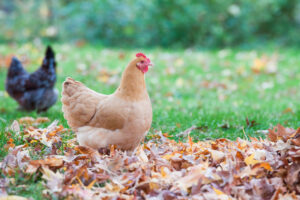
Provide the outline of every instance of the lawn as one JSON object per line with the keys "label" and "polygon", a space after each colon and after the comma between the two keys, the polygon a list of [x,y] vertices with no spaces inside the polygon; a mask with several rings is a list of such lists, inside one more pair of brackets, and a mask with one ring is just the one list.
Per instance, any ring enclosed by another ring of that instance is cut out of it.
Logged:
{"label": "lawn", "polygon": [[[174,136],[192,126],[198,127],[192,133],[193,140],[199,140],[221,138],[228,138],[234,140],[238,137],[244,138],[248,136],[255,137],[265,137],[259,130],[265,130],[279,123],[285,126],[296,128],[300,126],[300,93],[299,89],[300,71],[300,50],[289,48],[282,48],[267,47],[257,50],[228,49],[218,50],[180,50],[148,49],[143,51],[152,61],[155,65],[146,75],[147,86],[153,105],[153,122],[149,135],[161,130]],[[61,85],[65,78],[69,76],[84,83],[89,87],[97,91],[108,94],[114,91],[118,85],[122,71],[126,65],[138,50],[134,49],[124,50],[88,45],[80,46],[64,44],[66,45],[53,45],[57,55],[58,66],[57,70],[58,78],[56,87],[61,91]],[[0,130],[1,160],[7,153],[3,147],[8,140],[5,130],[14,120],[26,116],[38,117],[42,116],[47,117],[52,121],[57,119],[64,127],[68,127],[61,111],[61,104],[60,100],[46,113],[38,114],[34,112],[28,113],[17,111],[17,103],[9,97],[5,91],[6,66],[12,54],[22,58],[29,72],[35,70],[42,60],[44,48],[27,44],[19,46],[0,45],[0,83]],[[20,177],[15,177],[17,184],[31,184],[25,191],[12,188],[10,192],[30,196],[34,190],[39,191],[43,188],[40,181],[25,180]],[[36,199],[41,198],[41,193],[37,192],[32,196]],[[21,140],[15,139],[16,144],[22,144]]]}
{"label": "lawn", "polygon": [[[208,50],[199,51],[195,50],[169,50],[159,49],[143,50],[151,59],[155,66],[146,74],[147,87],[152,101],[154,114],[152,127],[149,133],[154,133],[158,130],[172,134],[182,131],[194,125],[199,128],[192,132],[195,139],[218,138],[223,137],[231,139],[244,136],[243,129],[247,135],[259,137],[257,130],[265,130],[278,123],[293,127],[300,127],[300,93],[299,89],[300,71],[300,51],[296,49],[276,49],[268,47],[257,50],[242,50],[238,49]],[[86,45],[81,47],[66,45],[54,45],[58,62],[57,72],[58,76],[56,87],[61,91],[61,85],[65,78],[69,76],[82,82],[94,90],[107,94],[113,92],[119,84],[120,77],[123,69],[138,50],[131,50],[111,49]],[[1,131],[15,119],[25,116],[45,116],[52,120],[58,119],[63,125],[67,126],[62,114],[60,100],[46,113],[38,114],[34,112],[28,113],[17,111],[17,104],[5,92],[5,80],[6,74],[5,57],[8,61],[9,55],[15,55],[24,60],[26,66],[29,71],[34,71],[43,59],[43,47],[37,48],[29,44],[20,46],[0,46],[0,55],[3,55],[0,70],[0,113]],[[247,117],[250,125],[245,122]],[[255,123],[251,125],[253,119]]]}

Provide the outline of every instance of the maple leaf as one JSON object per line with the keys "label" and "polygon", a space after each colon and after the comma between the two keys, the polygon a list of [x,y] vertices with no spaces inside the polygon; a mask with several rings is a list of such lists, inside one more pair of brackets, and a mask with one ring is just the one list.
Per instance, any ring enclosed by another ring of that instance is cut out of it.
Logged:
{"label": "maple leaf", "polygon": [[255,164],[259,163],[259,161],[255,159],[254,158],[254,154],[251,154],[251,155],[245,158],[244,162],[248,165],[255,165]]}
{"label": "maple leaf", "polygon": [[[285,142],[289,139],[295,137],[297,138],[300,137],[300,129],[295,130],[291,128],[286,128],[281,125],[282,124],[278,124],[272,129],[268,129],[269,132],[268,136],[271,141],[276,142],[278,140],[283,140]],[[294,141],[297,143],[297,140]]]}
{"label": "maple leaf", "polygon": [[62,191],[63,181],[64,176],[61,173],[57,172],[55,173],[51,170],[45,167],[43,167],[42,170],[43,174],[42,178],[46,180],[47,182],[47,187],[53,192],[60,192]]}

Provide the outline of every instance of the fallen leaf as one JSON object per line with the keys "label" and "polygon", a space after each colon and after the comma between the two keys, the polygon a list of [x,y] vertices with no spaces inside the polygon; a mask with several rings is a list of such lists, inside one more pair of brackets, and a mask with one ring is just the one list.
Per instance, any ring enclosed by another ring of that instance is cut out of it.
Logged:
{"label": "fallen leaf", "polygon": [[[97,150],[78,145],[75,137],[69,140],[63,139],[64,135],[70,133],[55,121],[46,128],[39,128],[35,126],[23,126],[17,141],[12,138],[12,133],[7,133],[7,145],[11,145],[8,149],[7,154],[1,162],[0,167],[2,176],[0,180],[0,192],[5,195],[9,194],[11,185],[21,190],[27,187],[28,180],[35,180],[39,183],[43,181],[45,199],[49,193],[60,199],[74,198],[79,199],[111,199],[117,197],[121,199],[172,199],[176,198],[181,199],[276,199],[284,198],[299,199],[300,195],[299,177],[300,173],[299,167],[300,150],[298,144],[300,136],[300,127],[296,130],[278,125],[269,132],[275,138],[273,142],[268,139],[258,138],[243,139],[238,138],[234,141],[222,138],[211,140],[197,141],[191,137],[190,132],[195,129],[201,129],[194,126],[186,130],[182,135],[181,141],[175,142],[169,134],[156,131],[144,143],[131,153],[120,151],[113,145],[106,149],[107,153],[100,154]],[[23,140],[25,145],[12,145]],[[22,178],[22,183],[15,179],[16,175]],[[38,177],[42,173],[42,180]]]}
{"label": "fallen leaf", "polygon": [[1,197],[0,196],[0,200],[27,200],[27,198],[19,196],[11,195],[7,195],[9,196]]}
{"label": "fallen leaf", "polygon": [[273,171],[273,170],[270,164],[266,162],[261,162],[263,163],[259,163],[256,167],[261,167],[269,171]]}
{"label": "fallen leaf", "polygon": [[212,187],[216,194],[219,195],[223,195],[226,194],[221,191],[222,190],[215,189],[217,188]]}
{"label": "fallen leaf", "polygon": [[43,167],[42,170],[43,174],[42,178],[46,180],[47,182],[47,188],[48,186],[50,190],[51,189],[52,192],[61,192],[63,188],[62,189],[63,184],[63,180],[64,176],[60,173],[58,171],[55,173],[51,170],[47,168]]}
{"label": "fallen leaf", "polygon": [[251,154],[251,155],[245,158],[244,162],[248,165],[254,165],[258,163],[259,163],[259,161],[254,159],[254,154]]}

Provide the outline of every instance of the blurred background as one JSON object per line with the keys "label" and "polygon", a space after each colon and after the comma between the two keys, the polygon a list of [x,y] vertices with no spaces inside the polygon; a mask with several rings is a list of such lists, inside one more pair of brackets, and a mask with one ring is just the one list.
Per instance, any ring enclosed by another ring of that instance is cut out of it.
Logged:
{"label": "blurred background", "polygon": [[0,0],[0,19],[1,27],[0,42],[23,42],[43,40],[70,42],[96,42],[106,46],[126,46],[143,47],[147,46],[178,47],[210,47],[239,46],[251,46],[272,41],[279,45],[300,45],[300,0],[228,0],[224,1],[208,0],[155,0],[151,1],[141,0],[75,0],[49,0],[45,1],[37,0]]}

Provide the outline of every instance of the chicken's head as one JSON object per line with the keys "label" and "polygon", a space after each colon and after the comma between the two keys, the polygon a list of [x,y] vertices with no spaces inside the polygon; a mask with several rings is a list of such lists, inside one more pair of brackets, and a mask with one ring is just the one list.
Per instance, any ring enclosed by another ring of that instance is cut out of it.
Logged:
{"label": "chicken's head", "polygon": [[148,71],[148,67],[151,66],[152,66],[152,64],[149,58],[148,58],[142,53],[138,53],[137,52],[136,57],[143,57],[144,59],[138,62],[136,65],[139,70],[141,70],[141,72],[146,73]]}

